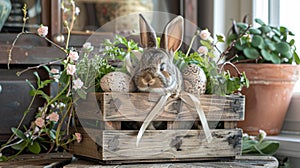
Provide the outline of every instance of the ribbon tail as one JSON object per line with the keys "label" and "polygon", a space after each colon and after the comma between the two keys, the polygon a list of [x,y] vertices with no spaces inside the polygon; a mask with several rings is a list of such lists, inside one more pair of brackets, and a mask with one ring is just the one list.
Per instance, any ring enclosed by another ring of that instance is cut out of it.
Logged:
{"label": "ribbon tail", "polygon": [[198,98],[193,95],[189,93],[186,94],[191,98],[191,99],[194,104],[200,120],[203,128],[204,133],[208,142],[210,143],[212,141],[212,137],[207,121],[205,114],[201,106],[201,104]]}
{"label": "ribbon tail", "polygon": [[124,60],[125,58],[125,65],[126,69],[129,73],[132,77],[133,70],[133,67],[131,62],[130,53],[131,52],[128,52],[125,57]]}
{"label": "ribbon tail", "polygon": [[146,129],[149,125],[153,119],[160,111],[164,106],[167,100],[171,95],[172,94],[168,93],[167,94],[162,96],[158,102],[150,112],[145,119],[138,133],[137,138],[136,145],[137,147]]}

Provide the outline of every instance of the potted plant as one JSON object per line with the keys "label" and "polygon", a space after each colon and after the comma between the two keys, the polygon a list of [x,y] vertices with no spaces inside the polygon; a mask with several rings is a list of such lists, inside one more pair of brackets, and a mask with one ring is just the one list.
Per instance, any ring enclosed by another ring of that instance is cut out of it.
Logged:
{"label": "potted plant", "polygon": [[245,72],[250,82],[250,87],[242,89],[242,94],[246,95],[246,105],[245,120],[238,123],[238,126],[242,128],[246,132],[250,134],[257,134],[258,130],[262,129],[266,131],[268,135],[274,135],[279,134],[290,102],[294,86],[299,77],[300,65],[299,67],[300,60],[296,52],[295,40],[290,37],[295,35],[284,26],[275,27],[265,24],[261,19],[255,19],[255,22],[261,25],[257,28],[251,27],[246,22],[237,23],[233,21],[232,29],[228,36],[227,40],[228,44],[236,40],[236,43],[226,55],[226,61],[229,61],[235,64],[238,69]]}

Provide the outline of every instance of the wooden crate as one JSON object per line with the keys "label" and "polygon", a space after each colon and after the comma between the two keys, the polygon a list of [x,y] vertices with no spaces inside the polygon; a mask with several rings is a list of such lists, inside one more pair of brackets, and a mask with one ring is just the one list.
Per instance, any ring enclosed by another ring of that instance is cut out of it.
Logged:
{"label": "wooden crate", "polygon": [[75,142],[69,146],[73,154],[80,156],[92,158],[107,163],[113,163],[167,161],[207,160],[225,158],[233,158],[241,153],[242,131],[241,129],[236,128],[236,121],[244,120],[244,115],[245,97],[236,95],[224,96],[204,95],[200,97],[201,104],[211,129],[213,140],[209,143],[206,139],[204,133],[201,128],[183,129],[172,129],[173,122],[180,122],[185,123],[194,121],[198,122],[198,116],[194,108],[170,97],[163,110],[153,121],[160,121],[165,124],[166,129],[158,130],[146,130],[138,146],[136,146],[137,133],[139,128],[125,131],[124,126],[131,122],[142,122],[145,118],[151,109],[161,96],[149,93],[98,93],[94,94],[89,94],[87,100],[79,102],[76,111],[81,126],[76,128],[82,135],[83,139],[81,143]]}

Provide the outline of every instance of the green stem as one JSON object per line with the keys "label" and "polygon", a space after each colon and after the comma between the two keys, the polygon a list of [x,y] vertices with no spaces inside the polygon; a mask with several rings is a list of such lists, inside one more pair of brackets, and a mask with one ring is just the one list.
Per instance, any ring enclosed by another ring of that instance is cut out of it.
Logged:
{"label": "green stem", "polygon": [[196,33],[192,38],[192,39],[187,52],[186,55],[187,58],[190,52],[195,39],[196,39],[196,35],[197,37]]}
{"label": "green stem", "polygon": [[65,119],[67,115],[70,111],[72,106],[72,100],[71,103],[70,102],[66,111],[62,117],[61,122],[59,122],[59,123],[56,130],[56,145],[57,147],[61,145],[59,145],[59,140],[60,132],[62,125],[63,124]]}
{"label": "green stem", "polygon": [[[37,94],[35,93],[32,99],[31,100],[30,104],[29,105],[23,115],[20,122],[19,123],[17,127],[18,130],[21,126],[21,125],[25,119],[25,118],[29,112],[32,106]],[[13,139],[15,135],[16,134],[12,134],[9,139],[8,139],[4,145],[1,146],[3,146],[0,150],[1,151],[8,146],[9,142],[10,144]]]}
{"label": "green stem", "polygon": [[60,91],[51,101],[50,100],[46,106],[48,106],[55,102],[65,91],[66,90],[67,90],[70,84],[70,76],[68,76],[68,82],[65,87],[64,87],[62,91]]}

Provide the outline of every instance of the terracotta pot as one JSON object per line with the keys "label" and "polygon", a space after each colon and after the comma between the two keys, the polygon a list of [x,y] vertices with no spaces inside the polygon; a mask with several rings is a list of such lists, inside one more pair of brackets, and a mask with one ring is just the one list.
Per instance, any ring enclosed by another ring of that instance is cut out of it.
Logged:
{"label": "terracotta pot", "polygon": [[266,131],[268,135],[275,135],[279,134],[287,111],[289,106],[293,91],[294,86],[299,77],[300,70],[300,66],[296,65],[280,64],[236,64],[237,67],[241,72],[245,71],[246,75],[250,82],[250,87],[242,89],[242,94],[246,95],[245,120],[238,123],[238,127],[242,128],[244,132],[253,135],[257,135],[259,130],[261,129]]}

